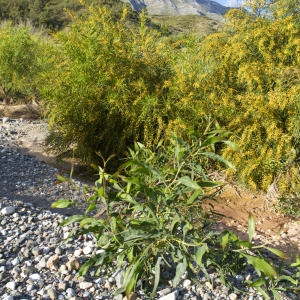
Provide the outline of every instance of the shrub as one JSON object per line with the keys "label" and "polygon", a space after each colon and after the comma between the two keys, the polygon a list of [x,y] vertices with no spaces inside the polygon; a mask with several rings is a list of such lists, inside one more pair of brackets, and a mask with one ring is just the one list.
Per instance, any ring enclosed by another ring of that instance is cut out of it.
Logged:
{"label": "shrub", "polygon": [[296,0],[286,0],[284,1],[247,1],[244,8],[230,10],[227,16],[227,23],[224,30],[220,33],[211,35],[202,42],[199,54],[207,68],[207,72],[202,73],[202,81],[198,83],[203,92],[206,105],[211,108],[221,125],[236,133],[242,153],[229,153],[226,149],[222,154],[237,166],[239,179],[253,188],[267,190],[271,183],[277,182],[280,193],[295,189],[299,181],[298,167],[299,153],[299,75],[300,54],[299,49],[299,11]]}
{"label": "shrub", "polygon": [[106,7],[99,7],[94,9],[90,7],[90,14],[87,19],[75,18],[69,30],[59,33],[54,36],[57,47],[53,57],[55,66],[53,70],[47,74],[48,85],[44,93],[51,134],[48,141],[55,153],[61,156],[68,155],[90,160],[95,156],[95,151],[100,150],[104,155],[113,152],[121,156],[131,140],[139,139],[150,142],[154,140],[158,141],[164,126],[164,117],[167,113],[164,83],[172,74],[169,64],[168,54],[163,44],[159,42],[156,32],[146,29],[144,16],[138,29],[127,25],[125,18],[126,10],[122,19],[118,21],[114,20]]}
{"label": "shrub", "polygon": [[15,26],[10,23],[2,23],[0,27],[0,80],[1,96],[5,102],[8,98],[9,94],[20,93],[26,95],[33,95],[36,91],[36,78],[38,78],[41,67],[40,39],[38,34],[31,33],[32,28],[30,26],[22,25]]}
{"label": "shrub", "polygon": [[[278,276],[276,269],[264,259],[259,250],[266,249],[281,257],[286,257],[281,251],[262,245],[255,245],[252,241],[255,229],[255,222],[253,216],[249,215],[249,241],[240,240],[233,232],[216,233],[211,231],[207,221],[210,216],[202,207],[206,199],[212,199],[216,193],[220,193],[223,183],[210,181],[204,168],[210,159],[215,159],[226,165],[231,166],[229,162],[211,151],[217,142],[226,142],[225,138],[215,131],[202,141],[193,136],[191,144],[174,137],[167,142],[160,141],[154,152],[138,142],[133,149],[129,149],[130,156],[114,175],[106,173],[105,168],[112,156],[103,161],[104,168],[94,166],[100,174],[95,184],[94,194],[87,197],[88,208],[85,215],[74,215],[61,222],[61,226],[76,222],[79,226],[69,237],[80,235],[90,232],[94,235],[97,245],[102,251],[90,258],[80,269],[79,274],[84,276],[93,265],[98,268],[97,275],[103,268],[116,265],[125,270],[124,284],[115,292],[129,295],[139,282],[140,288],[154,297],[159,283],[164,280],[172,280],[172,284],[175,288],[186,271],[188,277],[198,284],[198,273],[202,270],[209,278],[208,271],[212,268],[217,271],[224,283],[230,286],[229,277],[243,271],[251,263],[256,269],[261,278],[248,284],[258,289],[268,299],[268,295],[261,286],[266,285],[277,296],[277,283],[282,280],[289,280],[295,287],[298,283],[295,279],[285,276]],[[68,207],[77,203],[73,201],[61,199],[53,203],[52,207]],[[60,181],[73,181],[59,176]],[[98,213],[92,217],[89,213],[93,211]]]}

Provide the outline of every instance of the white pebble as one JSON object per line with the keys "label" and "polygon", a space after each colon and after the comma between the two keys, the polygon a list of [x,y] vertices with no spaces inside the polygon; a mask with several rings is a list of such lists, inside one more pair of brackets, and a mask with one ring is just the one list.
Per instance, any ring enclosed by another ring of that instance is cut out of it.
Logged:
{"label": "white pebble", "polygon": [[35,274],[31,274],[29,277],[31,280],[36,281],[41,279],[40,275],[36,273]]}
{"label": "white pebble", "polygon": [[16,288],[16,283],[12,281],[10,282],[9,282],[5,285],[7,289],[8,288],[11,290],[15,290]]}
{"label": "white pebble", "polygon": [[15,266],[19,264],[20,262],[17,256],[16,258],[14,258],[11,262],[12,265]]}
{"label": "white pebble", "polygon": [[15,207],[11,206],[9,207],[3,208],[1,211],[2,214],[5,215],[10,215],[14,213],[15,211]]}

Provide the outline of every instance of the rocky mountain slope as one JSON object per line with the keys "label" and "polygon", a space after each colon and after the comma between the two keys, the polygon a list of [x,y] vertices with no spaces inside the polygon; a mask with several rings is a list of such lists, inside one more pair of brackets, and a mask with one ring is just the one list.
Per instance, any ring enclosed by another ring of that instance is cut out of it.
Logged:
{"label": "rocky mountain slope", "polygon": [[215,19],[220,19],[220,16],[225,14],[229,8],[222,5],[214,1],[206,0],[123,0],[123,2],[129,2],[134,10],[141,11],[142,9],[146,9],[149,15],[200,15],[209,17]]}

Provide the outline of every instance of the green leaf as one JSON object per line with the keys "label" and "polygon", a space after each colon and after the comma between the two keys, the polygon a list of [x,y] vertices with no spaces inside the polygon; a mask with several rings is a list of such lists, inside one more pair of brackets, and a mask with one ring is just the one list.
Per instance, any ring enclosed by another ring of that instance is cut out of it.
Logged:
{"label": "green leaf", "polygon": [[91,203],[85,212],[85,214],[86,214],[91,211],[97,209],[96,205],[93,203]]}
{"label": "green leaf", "polygon": [[176,274],[174,279],[173,280],[173,286],[177,286],[179,283],[181,278],[185,272],[185,271],[187,267],[187,263],[185,257],[183,261],[183,262],[178,263],[176,269]]}
{"label": "green leaf", "polygon": [[235,151],[239,152],[240,151],[240,147],[239,149],[238,145],[231,141],[226,141],[228,140],[224,141],[224,143],[228,145],[230,147]]}
{"label": "green leaf", "polygon": [[250,284],[248,285],[251,287],[257,287],[261,286],[265,284],[265,280],[262,278],[260,278]]}
{"label": "green leaf", "polygon": [[253,244],[247,241],[240,240],[236,243],[239,245],[246,248],[251,249],[253,246]]}
{"label": "green leaf", "polygon": [[266,249],[272,252],[276,255],[281,258],[286,258],[287,256],[285,253],[279,250],[274,248],[270,248],[265,246]]}
{"label": "green leaf", "polygon": [[190,177],[186,176],[184,176],[180,178],[179,177],[178,182],[179,182],[188,187],[198,190],[198,189],[202,190],[200,186],[199,187],[198,183],[190,179]]}
{"label": "green leaf", "polygon": [[273,278],[278,276],[274,268],[268,263],[264,260],[264,259],[252,256],[242,253],[241,253],[243,256],[247,258],[249,264],[252,264],[254,267],[256,269],[263,272],[266,275]]}
{"label": "green leaf", "polygon": [[285,280],[291,282],[295,287],[298,283],[298,281],[294,280],[292,277],[284,275],[281,276],[280,275],[278,279],[281,280]]}
{"label": "green leaf", "polygon": [[195,255],[196,261],[200,267],[201,269],[202,265],[202,261],[203,255],[207,252],[208,252],[209,249],[206,243],[205,243],[201,246],[199,246],[195,247]]}
{"label": "green leaf", "polygon": [[51,204],[51,208],[67,208],[72,206],[77,203],[76,202],[68,199],[61,199]]}
{"label": "green leaf", "polygon": [[227,183],[221,182],[215,182],[209,181],[206,181],[202,182],[198,182],[198,185],[202,187],[215,187],[224,185]]}
{"label": "green leaf", "polygon": [[58,174],[56,174],[57,177],[60,182],[65,182],[70,180]]}
{"label": "green leaf", "polygon": [[195,190],[191,197],[187,200],[186,205],[190,205],[194,203],[193,202],[201,195],[202,196],[204,195],[204,191],[201,189],[197,189],[199,190]]}
{"label": "green leaf", "polygon": [[281,300],[282,299],[278,292],[274,289],[271,290],[274,296],[277,300]]}
{"label": "green leaf", "polygon": [[222,249],[224,250],[227,244],[229,236],[229,233],[228,233],[222,237]]}
{"label": "green leaf", "polygon": [[235,170],[235,168],[230,162],[219,155],[212,152],[204,152],[200,154],[204,156],[205,156],[214,160],[216,160]]}
{"label": "green leaf", "polygon": [[249,242],[251,243],[253,236],[255,232],[255,222],[254,217],[252,213],[250,213],[248,219],[248,228]]}
{"label": "green leaf", "polygon": [[153,289],[152,294],[151,294],[154,299],[159,283],[160,279],[160,265],[162,258],[163,257],[159,257],[157,260],[154,271],[155,271],[155,276]]}
{"label": "green leaf", "polygon": [[80,222],[81,220],[85,218],[85,216],[81,215],[74,215],[72,216],[71,216],[66,219],[60,223],[60,226],[63,226],[68,225],[72,223]]}
{"label": "green leaf", "polygon": [[212,137],[211,137],[207,139],[201,144],[201,148],[203,148],[216,143],[222,141],[224,141],[224,137],[216,136]]}
{"label": "green leaf", "polygon": [[271,299],[269,295],[260,287],[256,287],[256,289],[266,298],[264,299],[269,299],[267,300]]}

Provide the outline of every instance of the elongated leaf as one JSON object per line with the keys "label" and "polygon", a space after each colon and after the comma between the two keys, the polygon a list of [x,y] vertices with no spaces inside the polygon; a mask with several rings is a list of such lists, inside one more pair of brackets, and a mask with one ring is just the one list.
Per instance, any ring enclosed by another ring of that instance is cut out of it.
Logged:
{"label": "elongated leaf", "polygon": [[253,244],[247,241],[246,241],[241,240],[237,242],[237,244],[246,248],[247,248],[251,249],[253,246]]}
{"label": "elongated leaf", "polygon": [[284,275],[281,276],[280,275],[278,279],[281,280],[285,280],[291,282],[295,287],[298,283],[298,281],[294,280],[292,277]]}
{"label": "elongated leaf", "polygon": [[181,219],[180,218],[177,214],[173,219],[173,220],[170,226],[169,231],[173,232],[174,226],[179,222],[180,222]]}
{"label": "elongated leaf", "polygon": [[268,300],[271,299],[269,295],[260,287],[256,287],[256,288],[265,298],[266,299]]}
{"label": "elongated leaf", "polygon": [[204,152],[200,154],[204,156],[205,156],[214,160],[216,160],[235,170],[235,168],[230,162],[219,155],[212,152]]}
{"label": "elongated leaf", "polygon": [[60,182],[65,182],[70,180],[58,174],[56,174],[57,177]]}
{"label": "elongated leaf", "polygon": [[199,246],[195,247],[195,255],[196,261],[201,268],[202,266],[202,261],[203,255],[207,252],[208,252],[209,249],[206,243],[205,243],[201,246]]}
{"label": "elongated leaf", "polygon": [[248,228],[249,242],[251,243],[253,236],[255,232],[255,222],[254,217],[252,213],[250,213],[248,219]]}
{"label": "elongated leaf", "polygon": [[179,182],[188,187],[190,187],[197,190],[200,189],[201,191],[201,188],[196,181],[194,181],[187,176],[184,176],[180,178],[179,177],[178,182]]}
{"label": "elongated leaf", "polygon": [[265,280],[263,278],[259,278],[259,279],[255,281],[248,285],[251,287],[257,287],[261,286],[265,284]]}
{"label": "elongated leaf", "polygon": [[152,293],[152,297],[154,298],[159,284],[160,278],[160,265],[162,258],[163,257],[159,257],[157,260],[154,271],[155,271],[155,276],[153,289]]}
{"label": "elongated leaf", "polygon": [[231,141],[226,141],[228,140],[224,141],[224,143],[228,145],[230,147],[235,151],[239,152],[240,150],[239,146],[233,142]]}
{"label": "elongated leaf", "polygon": [[201,195],[202,196],[204,195],[204,191],[202,189],[198,189],[196,190],[195,190],[191,197],[187,200],[186,205],[190,205],[194,203],[193,202]]}
{"label": "elongated leaf", "polygon": [[74,215],[72,216],[71,216],[66,219],[60,223],[60,226],[63,226],[68,225],[72,223],[79,222],[86,217],[82,215]]}
{"label": "elongated leaf", "polygon": [[206,147],[210,145],[214,144],[221,141],[224,141],[224,137],[216,136],[212,136],[214,137],[211,137],[207,139],[201,144],[201,148]]}
{"label": "elongated leaf", "polygon": [[227,244],[229,236],[229,233],[228,233],[222,237],[222,249],[224,250]]}
{"label": "elongated leaf", "polygon": [[227,183],[221,182],[205,181],[203,182],[197,182],[199,186],[204,187],[215,187],[224,185]]}
{"label": "elongated leaf", "polygon": [[264,259],[252,256],[242,253],[243,256],[247,258],[248,262],[254,266],[254,268],[262,272],[266,275],[273,278],[277,276],[277,274],[274,268],[268,263],[264,260]]}
{"label": "elongated leaf", "polygon": [[273,294],[275,299],[280,300],[282,299],[278,292],[274,289],[271,290]]}
{"label": "elongated leaf", "polygon": [[93,217],[85,217],[80,223],[80,227],[82,227],[88,224],[90,224],[92,226],[96,225],[97,224],[98,224],[97,220]]}
{"label": "elongated leaf", "polygon": [[67,208],[72,206],[77,202],[67,199],[61,199],[51,204],[51,208]]}
{"label": "elongated leaf", "polygon": [[271,252],[272,252],[276,255],[281,258],[286,258],[287,256],[285,253],[277,249],[274,248],[264,247]]}
{"label": "elongated leaf", "polygon": [[85,214],[86,214],[91,211],[97,209],[96,205],[93,203],[91,203],[85,212]]}
{"label": "elongated leaf", "polygon": [[186,259],[184,259],[183,262],[178,263],[176,269],[176,274],[174,279],[173,280],[173,286],[177,286],[179,283],[181,278],[185,272],[185,271],[187,267]]}

